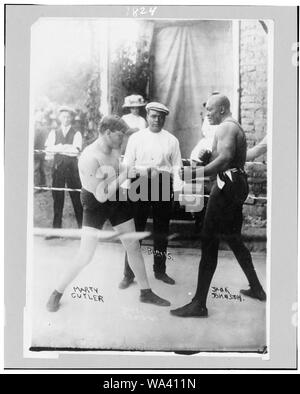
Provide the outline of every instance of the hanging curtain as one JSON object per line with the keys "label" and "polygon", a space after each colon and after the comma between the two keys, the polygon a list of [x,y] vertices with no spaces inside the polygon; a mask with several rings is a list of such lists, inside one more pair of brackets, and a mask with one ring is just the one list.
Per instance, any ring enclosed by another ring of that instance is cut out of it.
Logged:
{"label": "hanging curtain", "polygon": [[227,95],[231,99],[233,95],[233,66],[232,27],[230,21],[188,21],[184,23],[166,23],[165,28],[163,22],[159,22],[159,28],[154,30],[151,54],[153,64],[151,84],[151,99],[161,102],[169,107],[170,113],[166,120],[165,129],[173,133],[179,140],[183,157],[189,157],[192,150],[201,137],[201,128],[204,111],[203,104],[213,91],[219,91]]}

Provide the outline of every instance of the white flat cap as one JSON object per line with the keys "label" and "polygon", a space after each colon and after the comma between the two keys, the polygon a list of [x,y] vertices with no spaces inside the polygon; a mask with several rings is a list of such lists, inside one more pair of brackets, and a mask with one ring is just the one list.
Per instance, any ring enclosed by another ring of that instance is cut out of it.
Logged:
{"label": "white flat cap", "polygon": [[164,113],[167,115],[169,114],[169,109],[164,105],[160,103],[156,102],[151,102],[146,105],[146,110],[153,110]]}

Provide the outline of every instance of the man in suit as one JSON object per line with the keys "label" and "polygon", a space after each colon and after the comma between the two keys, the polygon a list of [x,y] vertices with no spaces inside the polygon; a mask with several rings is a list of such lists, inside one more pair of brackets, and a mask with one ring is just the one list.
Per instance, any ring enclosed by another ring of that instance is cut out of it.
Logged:
{"label": "man in suit", "polygon": [[[72,108],[64,106],[59,109],[59,119],[61,124],[59,128],[50,132],[45,145],[47,151],[54,154],[54,158],[52,172],[52,188],[62,188],[66,187],[73,189],[81,189],[81,184],[78,171],[78,162],[77,158],[78,154],[82,148],[82,137],[80,132],[75,130],[72,126],[74,112]],[[64,204],[64,191],[53,190],[52,193],[54,205],[53,204],[54,209],[53,228],[62,228],[62,216]],[[70,195],[73,206],[78,227],[80,228],[82,224],[82,208],[79,191],[71,191]]]}

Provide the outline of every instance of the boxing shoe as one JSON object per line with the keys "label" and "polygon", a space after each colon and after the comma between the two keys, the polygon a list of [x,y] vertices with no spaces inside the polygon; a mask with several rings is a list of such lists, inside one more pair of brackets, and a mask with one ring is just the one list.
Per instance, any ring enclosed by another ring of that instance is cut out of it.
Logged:
{"label": "boxing shoe", "polygon": [[119,285],[119,289],[125,289],[129,287],[134,281],[134,278],[129,277],[125,276],[124,277],[120,283]]}
{"label": "boxing shoe", "polygon": [[158,296],[150,289],[142,289],[141,292],[140,297],[140,301],[144,303],[148,303],[153,304],[159,306],[170,306],[171,304],[170,302]]}
{"label": "boxing shoe", "polygon": [[156,279],[163,281],[163,282],[168,284],[173,285],[175,284],[175,280],[170,277],[165,273],[155,273],[154,275]]}
{"label": "boxing shoe", "polygon": [[58,292],[59,291],[54,290],[49,299],[46,305],[46,307],[49,312],[56,312],[59,308],[60,304],[60,300],[63,294]]}
{"label": "boxing shoe", "polygon": [[202,307],[197,300],[193,300],[188,304],[184,306],[170,311],[171,314],[178,317],[208,317],[208,311],[206,307]]}
{"label": "boxing shoe", "polygon": [[266,301],[266,294],[262,288],[257,290],[254,290],[254,289],[250,287],[249,289],[245,290],[244,289],[240,290],[240,293],[248,297],[257,299],[261,301]]}

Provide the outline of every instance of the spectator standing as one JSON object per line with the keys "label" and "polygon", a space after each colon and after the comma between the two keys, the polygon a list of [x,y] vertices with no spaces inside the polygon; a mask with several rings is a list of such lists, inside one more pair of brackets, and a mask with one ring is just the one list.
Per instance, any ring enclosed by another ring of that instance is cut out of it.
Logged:
{"label": "spectator standing", "polygon": [[[78,171],[78,161],[77,157],[82,148],[82,134],[71,125],[75,114],[72,108],[64,106],[59,109],[59,119],[61,124],[59,128],[50,132],[45,144],[46,150],[54,154],[54,159],[52,171],[52,188],[63,188],[67,187],[73,189],[81,189],[81,184]],[[53,228],[61,228],[65,194],[63,190],[52,190],[54,209]],[[78,226],[81,229],[82,221],[82,208],[79,191],[69,191]],[[53,237],[47,237],[48,240]]]}

